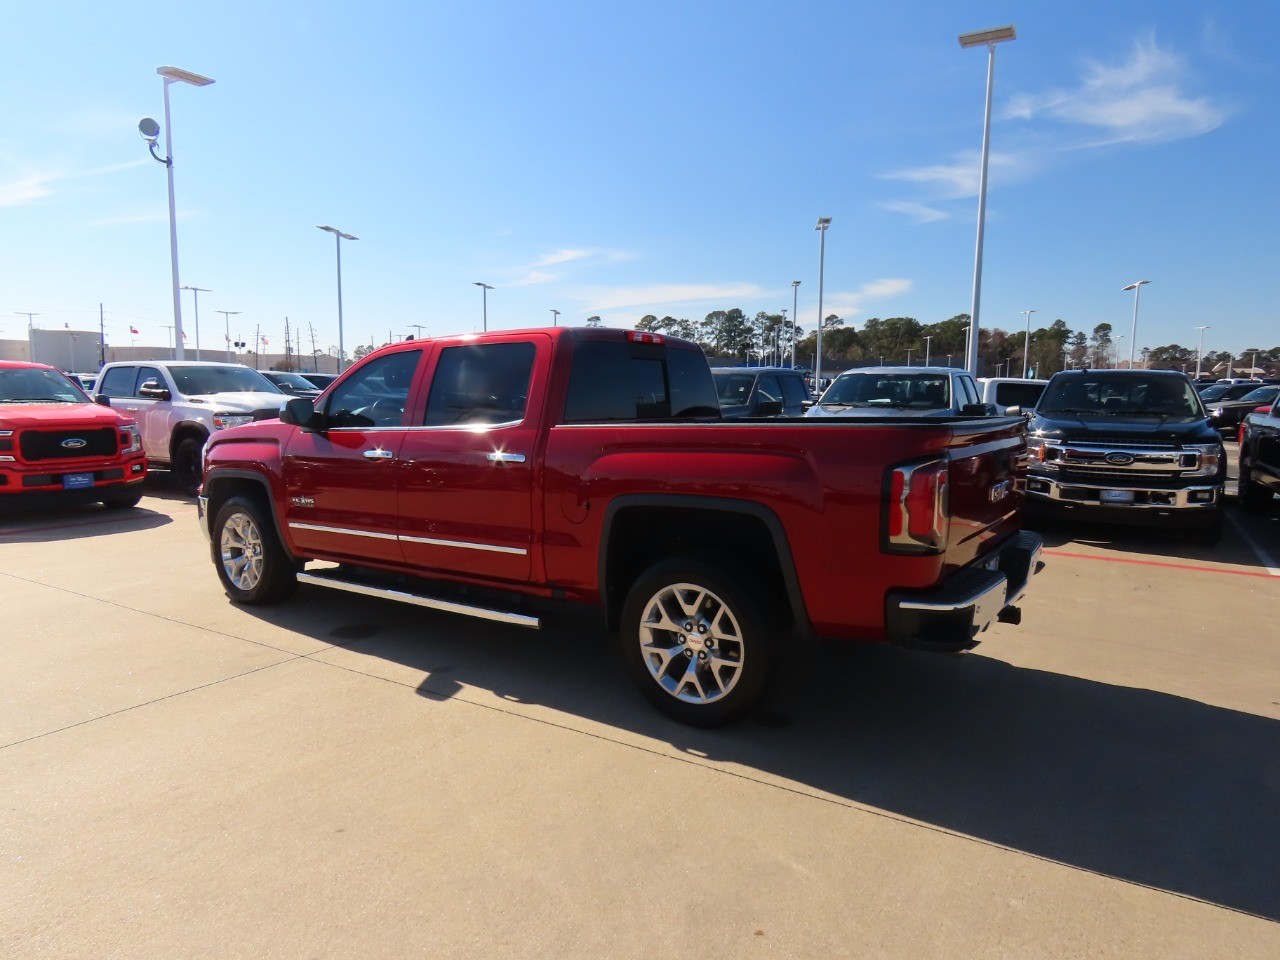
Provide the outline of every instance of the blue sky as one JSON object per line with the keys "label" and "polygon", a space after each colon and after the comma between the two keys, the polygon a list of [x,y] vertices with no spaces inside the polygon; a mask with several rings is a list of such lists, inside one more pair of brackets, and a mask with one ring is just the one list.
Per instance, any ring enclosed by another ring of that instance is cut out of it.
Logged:
{"label": "blue sky", "polygon": [[[489,328],[508,328],[582,322],[591,314],[628,327],[646,313],[698,318],[715,309],[790,310],[796,278],[800,325],[811,330],[818,315],[818,216],[834,218],[826,242],[824,311],[856,324],[874,315],[934,322],[970,310],[986,49],[960,49],[957,34],[1013,23],[1019,39],[997,47],[981,324],[1013,330],[1058,319],[1086,332],[1102,321],[1128,336],[1134,301],[1120,287],[1143,278],[1138,345],[1194,344],[1204,323],[1206,351],[1280,345],[1277,251],[1280,6],[1271,0],[1074,3],[586,2],[122,3],[11,4],[0,59],[0,337],[23,337],[29,310],[41,326],[94,328],[103,302],[109,343],[167,343],[172,316],[165,176],[136,131],[143,115],[164,121],[159,66],[172,64],[216,79],[211,87],[171,87],[181,283],[200,287],[201,345],[223,348],[223,310],[234,310],[232,337],[281,339],[286,316],[322,349],[337,342],[334,240],[315,226],[329,223],[360,238],[343,244],[344,345],[480,328],[482,282],[488,283]],[[183,293],[184,324],[194,347],[192,294]]]}

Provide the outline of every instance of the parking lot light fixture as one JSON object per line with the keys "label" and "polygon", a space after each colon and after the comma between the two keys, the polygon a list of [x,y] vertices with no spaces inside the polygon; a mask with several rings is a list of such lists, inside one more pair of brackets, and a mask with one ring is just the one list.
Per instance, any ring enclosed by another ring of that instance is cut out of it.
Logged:
{"label": "parking lot light fixture", "polygon": [[196,359],[198,362],[201,358],[200,338],[198,312],[198,292],[213,292],[207,288],[200,288],[195,286],[183,285],[180,289],[193,291],[195,332]]}
{"label": "parking lot light fixture", "polygon": [[139,125],[139,129],[151,148],[152,156],[167,167],[167,176],[170,240],[172,293],[176,350],[175,357],[182,360],[184,353],[181,320],[181,302],[177,237],[171,114],[169,88],[172,83],[180,82],[199,87],[215,83],[213,79],[174,66],[160,66],[155,72],[163,78],[165,156],[162,160],[156,153],[157,127],[154,120],[146,118]]}
{"label": "parking lot light fixture", "polygon": [[472,284],[482,288],[482,313],[483,331],[487,333],[487,292],[495,287],[482,282],[474,282]]}
{"label": "parking lot light fixture", "polygon": [[242,311],[217,310],[224,315],[224,320],[226,343],[226,358],[227,362],[232,362],[232,343],[229,331],[229,315],[239,315]]}
{"label": "parking lot light fixture", "polygon": [[931,340],[933,339],[933,335],[926,335],[924,338],[926,345],[925,367],[930,366],[931,354]]}
{"label": "parking lot light fixture", "polygon": [[979,323],[983,244],[988,171],[989,140],[993,85],[995,48],[996,43],[1016,39],[1016,33],[1013,25],[961,35],[958,40],[962,48],[986,46],[988,50],[988,64],[979,185],[979,201],[970,333],[968,341],[966,367],[975,377],[978,373],[978,349],[980,329]]}
{"label": "parking lot light fixture", "polygon": [[1134,301],[1133,318],[1131,336],[1130,369],[1133,369],[1136,343],[1136,329],[1138,317],[1140,290],[1141,286],[1150,283],[1150,280],[1141,280],[1123,287],[1122,291],[1134,290]]}
{"label": "parking lot light fixture", "polygon": [[358,240],[358,237],[348,234],[328,225],[318,225],[318,229],[331,233],[335,236],[336,250],[337,276],[338,335],[338,345],[337,372],[341,373],[343,369],[344,355],[342,282],[341,259],[341,240]]}
{"label": "parking lot light fixture", "polygon": [[1031,314],[1038,311],[1034,309],[1029,309],[1020,312],[1026,315],[1026,331],[1024,339],[1024,350],[1023,369],[1029,371],[1030,369],[1029,342],[1029,337],[1031,321]]}
{"label": "parking lot light fixture", "polygon": [[558,316],[562,313],[557,309],[552,308],[550,311],[553,315],[553,327],[558,327]]}
{"label": "parking lot light fixture", "polygon": [[815,228],[820,234],[820,267],[818,313],[818,322],[816,338],[815,363],[815,382],[820,382],[821,378],[823,314],[824,271],[825,257],[825,234],[832,221],[832,217],[820,217]]}
{"label": "parking lot light fixture", "polygon": [[1211,325],[1202,325],[1194,328],[1200,331],[1199,343],[1197,351],[1196,370],[1195,378],[1198,381],[1201,375],[1201,363],[1203,352],[1204,331],[1210,328]]}
{"label": "parking lot light fixture", "polygon": [[791,365],[794,369],[796,362],[795,352],[796,338],[796,332],[795,327],[798,320],[797,303],[797,295],[798,287],[802,281],[794,279],[791,283],[793,290],[792,324],[790,330],[791,360]]}

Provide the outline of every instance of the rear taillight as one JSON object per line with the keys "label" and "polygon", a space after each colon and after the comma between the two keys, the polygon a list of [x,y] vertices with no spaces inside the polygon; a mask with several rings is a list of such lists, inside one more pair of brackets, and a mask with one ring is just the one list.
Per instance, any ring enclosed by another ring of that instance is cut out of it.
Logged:
{"label": "rear taillight", "polygon": [[922,463],[900,465],[890,470],[887,485],[886,548],[889,552],[910,553],[931,553],[945,551],[948,531],[948,468],[946,460],[935,460]]}

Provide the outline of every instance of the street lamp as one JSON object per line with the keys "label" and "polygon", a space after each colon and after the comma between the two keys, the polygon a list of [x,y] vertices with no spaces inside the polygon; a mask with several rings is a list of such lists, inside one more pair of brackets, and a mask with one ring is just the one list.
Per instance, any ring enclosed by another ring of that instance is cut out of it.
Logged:
{"label": "street lamp", "polygon": [[[1034,309],[1029,309],[1020,312],[1026,315],[1027,319],[1026,324],[1026,331],[1024,339],[1024,355],[1023,366],[1026,371],[1030,371],[1029,344],[1029,337],[1031,321],[1031,314],[1038,311]],[[1030,376],[1027,372],[1026,376]]]}
{"label": "street lamp", "polygon": [[1194,328],[1200,331],[1199,345],[1197,350],[1196,373],[1196,380],[1198,381],[1201,375],[1201,361],[1203,350],[1204,331],[1210,328],[1211,325],[1202,325]]}
{"label": "street lamp", "polygon": [[911,365],[911,356],[914,348],[906,348],[906,364],[909,368]]}
{"label": "street lamp", "polygon": [[558,326],[558,317],[561,312],[557,309],[552,309],[549,311],[553,313],[553,327]]}
{"label": "street lamp", "polygon": [[825,234],[832,220],[832,217],[820,217],[815,228],[820,234],[820,273],[817,333],[816,337],[815,384],[821,381],[823,309],[824,272],[825,254]]}
{"label": "street lamp", "polygon": [[173,82],[181,82],[200,87],[215,83],[212,79],[173,66],[161,66],[156,71],[163,79],[166,155],[163,159],[156,154],[159,126],[153,118],[144,118],[139,124],[139,131],[148,144],[152,157],[167,167],[173,309],[176,350],[175,359],[183,359],[184,353],[182,339],[180,291],[173,164],[172,134],[169,87]]}
{"label": "street lamp", "polygon": [[183,285],[180,289],[193,291],[195,329],[196,359],[198,362],[201,358],[199,324],[198,315],[198,292],[213,292],[207,288]]}
{"label": "street lamp", "polygon": [[1121,348],[1120,341],[1124,340],[1126,335],[1117,335],[1115,338],[1115,358],[1113,368],[1118,369],[1121,355]]}
{"label": "street lamp", "polygon": [[216,310],[215,312],[223,313],[224,317],[227,362],[231,362],[232,358],[232,343],[229,332],[229,315],[239,315],[241,311]]}
{"label": "street lamp", "polygon": [[924,338],[926,342],[926,350],[925,365],[926,367],[930,365],[931,351],[931,340],[933,339],[933,335],[926,335]]}
{"label": "street lamp", "polygon": [[338,356],[337,361],[338,373],[342,372],[345,352],[344,347],[341,254],[341,243],[342,239],[351,240],[358,240],[359,238],[327,225],[318,225],[317,229],[334,234],[336,249],[338,321]]}
{"label": "street lamp", "polygon": [[1130,369],[1133,369],[1134,356],[1136,344],[1136,329],[1138,314],[1140,291],[1141,286],[1150,283],[1150,280],[1141,280],[1123,287],[1122,291],[1133,290],[1135,295],[1134,302],[1133,319],[1131,335]]}
{"label": "street lamp", "polygon": [[473,282],[473,284],[482,288],[483,331],[487,333],[487,291],[495,288],[483,282]]}
{"label": "street lamp", "polygon": [[979,200],[970,332],[967,353],[967,367],[973,375],[977,375],[982,262],[988,166],[990,126],[994,69],[995,43],[1016,39],[1015,27],[1009,26],[961,35],[958,39],[962,48],[966,48],[985,45],[988,50],[988,63],[979,187]]}
{"label": "street lamp", "polygon": [[798,319],[797,302],[798,287],[802,282],[799,280],[793,280],[791,284],[793,288],[793,293],[792,324],[790,332],[791,352],[791,365],[794,369],[796,360],[795,353],[796,332],[795,326]]}

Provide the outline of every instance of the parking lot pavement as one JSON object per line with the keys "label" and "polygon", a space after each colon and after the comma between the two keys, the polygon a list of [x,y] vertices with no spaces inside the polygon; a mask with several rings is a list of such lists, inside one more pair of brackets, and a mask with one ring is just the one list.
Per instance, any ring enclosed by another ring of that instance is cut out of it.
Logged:
{"label": "parking lot pavement", "polygon": [[0,522],[0,579],[9,627],[0,634],[0,955],[18,957],[486,957],[499,955],[637,957],[1274,957],[1280,955],[1280,661],[1274,627],[1280,583],[1258,551],[1280,555],[1280,511],[1230,524],[1220,549],[1197,548],[1173,537],[1098,529],[1048,529],[1049,552],[1018,627],[997,625],[974,654],[949,659],[876,648],[803,648],[759,715],[727,731],[699,731],[667,723],[633,693],[588,617],[571,617],[538,634],[302,587],[292,604],[255,610],[232,607],[221,594],[189,501],[155,485],[140,510],[111,516],[91,509]]}

